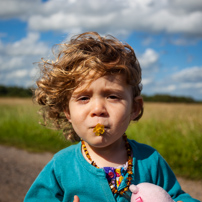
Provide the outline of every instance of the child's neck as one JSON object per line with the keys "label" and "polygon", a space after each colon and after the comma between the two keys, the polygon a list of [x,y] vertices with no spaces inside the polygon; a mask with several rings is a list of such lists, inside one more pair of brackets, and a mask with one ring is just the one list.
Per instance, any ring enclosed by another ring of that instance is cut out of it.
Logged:
{"label": "child's neck", "polygon": [[[124,138],[121,138],[114,143],[106,147],[102,148],[93,147],[87,143],[85,142],[86,147],[93,162],[94,161],[97,165],[99,167],[117,167],[126,163],[127,161],[127,153],[124,140],[122,139]],[[85,159],[90,163],[91,163],[86,156],[84,151],[82,149],[82,153]]]}

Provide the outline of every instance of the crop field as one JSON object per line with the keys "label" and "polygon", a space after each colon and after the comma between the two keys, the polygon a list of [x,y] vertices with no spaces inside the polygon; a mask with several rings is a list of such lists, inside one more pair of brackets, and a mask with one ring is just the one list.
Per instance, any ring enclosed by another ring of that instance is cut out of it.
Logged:
{"label": "crop field", "polygon": [[[126,132],[129,138],[134,139],[139,142],[150,145],[159,151],[162,156],[164,157],[175,173],[176,175],[186,177],[192,179],[202,179],[202,104],[176,104],[154,103],[145,103],[144,110],[144,114],[140,121],[132,123],[131,124]],[[40,152],[48,151],[52,152],[56,152],[61,149],[70,145],[71,143],[65,141],[61,131],[55,131],[44,127],[39,124],[39,116],[37,112],[40,108],[34,104],[31,99],[9,98],[0,98],[0,144],[12,146],[25,149],[29,151]]]}

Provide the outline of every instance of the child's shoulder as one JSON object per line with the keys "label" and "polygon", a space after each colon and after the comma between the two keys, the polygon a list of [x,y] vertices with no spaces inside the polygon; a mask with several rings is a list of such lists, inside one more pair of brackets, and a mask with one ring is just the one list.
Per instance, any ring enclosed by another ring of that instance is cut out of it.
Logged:
{"label": "child's shoulder", "polygon": [[81,148],[81,144],[79,142],[78,144],[72,145],[65,148],[61,150],[54,155],[53,159],[57,161],[64,160],[65,158],[65,160],[73,158],[75,158],[79,151],[80,151],[79,149]]}
{"label": "child's shoulder", "polygon": [[147,158],[156,156],[157,159],[159,155],[159,154],[157,150],[154,148],[146,144],[140,143],[134,140],[130,140],[130,139],[128,140],[130,145],[132,148],[133,153],[136,157],[137,158]]}
{"label": "child's shoulder", "polygon": [[128,139],[130,146],[131,144],[132,149],[133,147],[139,150],[147,150],[152,152],[156,151],[156,149],[146,144],[138,142],[134,140],[130,139]]}

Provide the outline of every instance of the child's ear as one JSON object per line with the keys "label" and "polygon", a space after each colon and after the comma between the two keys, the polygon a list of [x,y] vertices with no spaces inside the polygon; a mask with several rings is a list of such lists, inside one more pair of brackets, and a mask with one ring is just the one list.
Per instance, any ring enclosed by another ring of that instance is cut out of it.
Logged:
{"label": "child's ear", "polygon": [[65,110],[64,112],[66,117],[71,124],[71,118],[70,114],[68,110]]}
{"label": "child's ear", "polygon": [[143,98],[140,96],[138,96],[134,98],[133,106],[131,116],[131,120],[134,120],[140,113],[143,107]]}

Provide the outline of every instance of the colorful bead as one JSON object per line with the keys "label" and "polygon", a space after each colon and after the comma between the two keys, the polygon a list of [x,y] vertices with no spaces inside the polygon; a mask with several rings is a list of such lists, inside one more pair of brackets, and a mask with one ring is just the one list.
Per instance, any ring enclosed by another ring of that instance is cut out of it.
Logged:
{"label": "colorful bead", "polygon": [[[127,192],[129,188],[128,188],[130,185],[131,184],[133,171],[132,172],[133,162],[131,154],[132,153],[131,150],[130,144],[128,143],[126,134],[124,134],[123,137],[124,141],[125,139],[125,143],[128,159],[128,166],[127,171],[128,175],[126,185],[127,183],[127,187],[126,187],[119,191],[117,189],[114,185],[110,183],[109,185],[111,190],[113,194],[118,194],[122,195],[126,192]],[[82,139],[82,147],[86,155],[86,156],[94,167],[99,168],[94,161],[93,162],[89,154],[85,145],[84,141]],[[100,129],[99,127],[101,126],[98,126],[99,130]],[[99,131],[94,131],[96,132],[101,131],[97,130]],[[102,134],[102,133],[99,133],[99,135]],[[104,134],[104,131],[102,131],[103,132]]]}
{"label": "colorful bead", "polygon": [[128,187],[125,187],[124,190],[124,192],[128,191]]}

